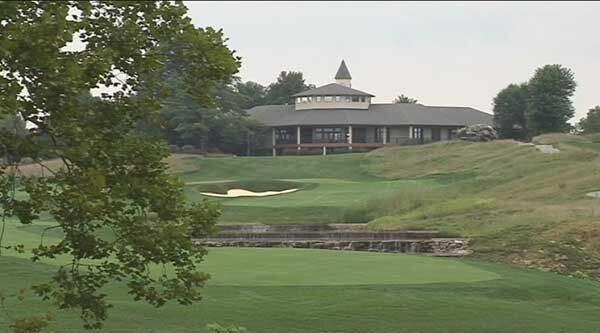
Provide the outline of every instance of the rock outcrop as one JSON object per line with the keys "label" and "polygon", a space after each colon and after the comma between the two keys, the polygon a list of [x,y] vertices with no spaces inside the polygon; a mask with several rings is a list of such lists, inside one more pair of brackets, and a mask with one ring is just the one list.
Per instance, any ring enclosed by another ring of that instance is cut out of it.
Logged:
{"label": "rock outcrop", "polygon": [[498,134],[492,126],[482,124],[478,124],[469,126],[459,129],[457,133],[457,137],[462,140],[474,142],[483,142],[490,141],[498,139]]}

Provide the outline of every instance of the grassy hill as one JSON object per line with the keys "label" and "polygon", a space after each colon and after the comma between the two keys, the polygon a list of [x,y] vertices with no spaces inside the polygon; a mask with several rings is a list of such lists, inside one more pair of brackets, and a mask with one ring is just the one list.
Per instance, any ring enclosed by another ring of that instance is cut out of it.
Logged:
{"label": "grassy hill", "polygon": [[[261,198],[218,199],[226,210],[221,222],[307,223],[366,222],[375,230],[434,229],[473,238],[474,259],[444,259],[396,254],[328,251],[324,250],[211,248],[202,269],[212,274],[201,303],[186,308],[171,304],[159,309],[131,300],[122,284],[112,284],[105,290],[115,307],[110,311],[104,332],[204,332],[205,323],[216,322],[246,326],[250,332],[340,333],[379,332],[596,332],[600,324],[600,283],[584,277],[597,274],[600,259],[599,200],[585,196],[588,191],[600,190],[599,144],[585,138],[566,136],[545,136],[537,139],[562,149],[559,154],[545,155],[531,147],[508,141],[485,143],[439,143],[423,146],[386,148],[366,154],[265,158],[206,158],[190,155],[175,155],[167,161],[187,184],[186,190],[190,200],[202,200],[200,189],[223,191],[231,186],[248,186],[261,190],[270,187],[300,186],[301,190],[292,194]],[[26,291],[24,302],[15,299],[18,290],[48,279],[65,258],[33,264],[27,254],[4,251],[0,259],[0,293],[8,297],[0,314],[0,332],[7,332],[11,316],[45,312],[51,307]],[[6,231],[6,243],[23,243],[27,249],[39,244],[42,231],[54,222],[46,220],[23,226],[9,221]],[[78,332],[82,330],[76,313],[55,310],[51,332]],[[537,270],[512,267],[488,261],[495,261],[564,272],[584,278],[580,279]],[[45,242],[56,242],[62,235],[54,230],[44,235]]]}
{"label": "grassy hill", "polygon": [[220,223],[319,223],[368,222],[373,230],[435,229],[449,235],[472,237],[476,257],[519,265],[572,273],[581,271],[591,275],[600,275],[600,233],[598,226],[600,211],[600,201],[584,194],[600,189],[600,144],[582,136],[546,135],[535,139],[538,143],[551,144],[562,151],[557,154],[543,154],[533,147],[512,141],[498,141],[487,143],[443,142],[421,146],[395,147],[376,150],[368,154],[313,156],[255,157],[250,158],[234,157],[208,158],[191,155],[173,155],[168,161],[173,171],[187,183],[186,192],[192,202],[205,199],[200,193],[209,189],[218,191],[237,186],[260,190],[283,190],[286,186],[299,187],[300,191],[287,195],[259,198],[211,199],[221,202],[225,210]]}
{"label": "grassy hill", "polygon": [[440,229],[450,233],[472,237],[476,256],[558,271],[584,271],[589,274],[598,275],[596,270],[600,263],[600,201],[584,194],[600,189],[600,145],[585,138],[565,135],[549,135],[536,138],[537,143],[552,144],[562,151],[557,154],[543,154],[532,146],[521,145],[513,141],[500,141],[476,144],[460,142],[442,143],[410,148],[388,148],[375,151],[365,157],[372,161],[368,165],[368,172],[391,179],[421,179],[434,178],[446,183],[444,187],[432,188],[405,189],[384,201],[374,201],[357,210],[370,216],[370,227],[379,230],[421,229]]}
{"label": "grassy hill", "polygon": [[306,188],[293,194],[263,198],[218,199],[225,206],[221,223],[299,223],[368,222],[373,230],[436,229],[446,234],[472,237],[475,255],[482,258],[563,272],[581,271],[595,276],[600,265],[600,232],[597,228],[600,214],[600,200],[588,197],[586,193],[600,189],[600,144],[579,136],[547,135],[536,138],[537,143],[552,144],[562,151],[557,154],[543,154],[534,147],[511,141],[498,141],[487,143],[443,142],[421,146],[383,148],[370,153],[329,156],[303,156],[240,158],[205,158],[190,156],[172,159],[173,166],[186,170],[179,174],[189,184],[187,191],[191,200],[201,200],[200,190],[213,181],[247,182],[285,180],[304,183]]}

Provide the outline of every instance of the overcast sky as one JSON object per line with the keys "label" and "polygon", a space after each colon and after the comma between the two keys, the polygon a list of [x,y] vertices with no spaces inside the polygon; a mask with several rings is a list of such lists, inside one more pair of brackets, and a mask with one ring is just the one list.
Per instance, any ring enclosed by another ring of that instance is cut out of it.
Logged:
{"label": "overcast sky", "polygon": [[578,86],[573,99],[576,110],[576,120],[587,113],[588,109],[600,103],[600,3],[474,3],[370,2],[354,3],[326,2],[249,3],[187,2],[195,26],[222,28],[229,39],[228,44],[243,59],[239,76],[245,81],[251,80],[265,85],[274,81],[281,70],[302,71],[308,83],[319,85],[331,83],[341,60],[345,60],[353,78],[352,87],[376,95],[375,103],[389,103],[397,95],[403,93],[427,105],[468,106],[492,113],[492,98],[508,84],[527,81],[538,67],[548,64],[561,64],[573,70]]}

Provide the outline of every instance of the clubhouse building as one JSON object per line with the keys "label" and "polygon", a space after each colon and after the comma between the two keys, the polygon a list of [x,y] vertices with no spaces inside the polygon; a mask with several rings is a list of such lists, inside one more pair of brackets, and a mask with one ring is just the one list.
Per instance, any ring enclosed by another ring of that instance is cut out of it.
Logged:
{"label": "clubhouse building", "polygon": [[249,115],[269,128],[270,134],[265,146],[272,148],[273,157],[283,150],[319,149],[325,154],[328,148],[344,148],[351,149],[355,147],[369,148],[453,139],[457,130],[462,127],[475,124],[493,124],[493,115],[468,107],[427,106],[419,104],[400,104],[394,103],[376,104],[370,102],[374,95],[352,88],[350,72],[343,60],[335,76],[336,82],[312,89],[293,95],[293,104],[257,106],[246,111]]}

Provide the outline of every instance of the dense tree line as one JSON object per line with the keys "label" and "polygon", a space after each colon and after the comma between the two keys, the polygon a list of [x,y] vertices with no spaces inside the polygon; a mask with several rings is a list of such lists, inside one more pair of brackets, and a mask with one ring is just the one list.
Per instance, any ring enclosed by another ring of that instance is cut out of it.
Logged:
{"label": "dense tree line", "polygon": [[[201,151],[219,151],[244,155],[257,148],[266,134],[261,124],[251,119],[244,111],[259,105],[288,104],[292,95],[315,86],[306,84],[302,72],[282,71],[274,82],[265,87],[255,82],[250,81],[244,82],[235,77],[220,83],[214,90],[215,104],[204,104],[195,99],[192,93],[185,90],[185,82],[180,79],[180,70],[167,71],[165,79],[173,92],[162,108],[160,121],[154,124],[146,122],[140,126],[145,132],[159,135],[166,139],[171,146],[183,146],[190,145]],[[173,60],[173,64],[181,63]],[[181,71],[186,70],[184,64]]]}
{"label": "dense tree line", "polygon": [[499,133],[502,138],[527,139],[540,134],[552,132],[568,132],[573,127],[567,122],[574,116],[574,109],[571,99],[576,87],[573,71],[561,65],[555,64],[541,67],[536,70],[534,75],[528,82],[519,84],[511,84],[499,92],[493,101],[494,109],[494,120]]}

